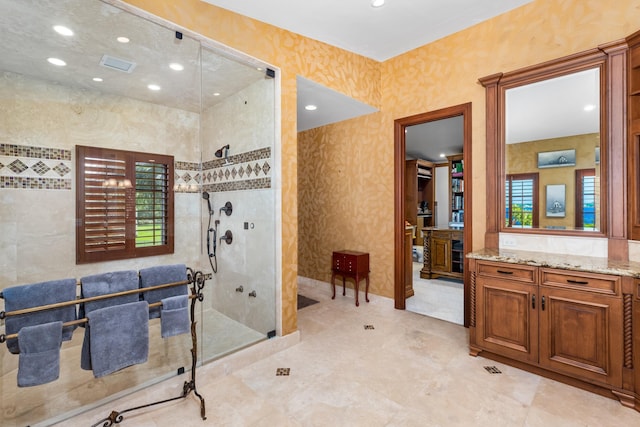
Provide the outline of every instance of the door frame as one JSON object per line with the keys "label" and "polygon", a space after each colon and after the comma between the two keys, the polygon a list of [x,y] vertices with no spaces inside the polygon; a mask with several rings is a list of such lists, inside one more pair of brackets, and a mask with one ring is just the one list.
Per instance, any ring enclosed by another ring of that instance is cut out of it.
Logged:
{"label": "door frame", "polygon": [[421,124],[432,121],[454,117],[463,116],[463,155],[465,179],[465,195],[464,202],[465,222],[463,235],[464,243],[464,326],[469,327],[470,301],[469,295],[470,283],[470,274],[466,254],[471,251],[472,241],[472,187],[473,183],[472,174],[472,102],[462,104],[394,120],[394,179],[395,183],[394,236],[394,307],[402,310],[406,309],[405,283],[406,274],[412,274],[412,271],[405,271],[404,231],[405,205],[405,158],[406,152],[405,129],[409,126]]}

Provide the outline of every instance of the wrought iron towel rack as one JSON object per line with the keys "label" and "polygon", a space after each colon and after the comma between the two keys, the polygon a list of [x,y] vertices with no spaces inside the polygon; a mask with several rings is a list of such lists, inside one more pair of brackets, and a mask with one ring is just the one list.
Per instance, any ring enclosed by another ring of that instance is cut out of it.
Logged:
{"label": "wrought iron towel rack", "polygon": [[[200,401],[200,414],[202,419],[206,421],[205,401],[203,396],[198,393],[196,386],[197,340],[195,313],[195,302],[204,300],[203,290],[205,282],[205,277],[203,273],[187,267],[187,280],[107,294],[85,298],[76,298],[75,300],[39,306],[6,312],[0,310],[0,320],[7,317],[27,314],[105,299],[183,285],[191,285],[190,306],[190,328],[192,343],[191,356],[192,360],[190,380],[184,383],[182,391],[179,396],[134,407],[119,411],[113,411],[106,417],[93,424],[92,427],[102,426],[107,427],[120,423],[124,419],[123,414],[129,412],[185,398],[193,391]],[[0,333],[0,343],[4,343],[8,339],[19,338],[19,333],[6,335]],[[62,325],[66,326],[77,325],[87,323],[89,319],[85,318],[67,322]],[[148,304],[150,308],[161,306],[162,302]],[[0,298],[4,298],[1,291]]]}

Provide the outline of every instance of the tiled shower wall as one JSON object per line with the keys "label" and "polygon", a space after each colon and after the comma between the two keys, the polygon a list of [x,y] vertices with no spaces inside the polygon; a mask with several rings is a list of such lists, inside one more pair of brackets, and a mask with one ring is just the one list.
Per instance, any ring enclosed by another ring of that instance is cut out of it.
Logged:
{"label": "tiled shower wall", "polygon": [[183,263],[196,268],[199,261],[200,207],[198,195],[177,193],[175,202],[176,248],[174,255],[80,265],[75,264],[75,145],[84,145],[171,155],[180,162],[200,165],[199,114],[87,90],[75,89],[52,84],[3,71],[0,75],[0,165],[0,251],[0,288],[21,284],[67,277],[75,277],[120,269],[137,269],[162,263]]}
{"label": "tiled shower wall", "polygon": [[[203,189],[212,195],[211,201],[214,214],[212,220],[219,220],[218,238],[228,230],[233,234],[232,244],[218,241],[217,250],[218,271],[205,291],[207,304],[219,312],[264,334],[276,328],[276,311],[275,302],[277,298],[276,271],[276,240],[275,198],[276,184],[273,176],[275,155],[274,151],[275,129],[274,79],[263,79],[203,112],[202,119],[203,160],[202,179]],[[215,152],[226,144],[230,146],[227,160],[215,157]],[[208,217],[205,210],[202,217],[202,237],[204,247]],[[229,216],[219,210],[227,201],[232,203],[233,213]],[[209,265],[205,254],[201,263]],[[235,292],[241,285],[244,292]],[[248,295],[255,290],[255,298]]]}

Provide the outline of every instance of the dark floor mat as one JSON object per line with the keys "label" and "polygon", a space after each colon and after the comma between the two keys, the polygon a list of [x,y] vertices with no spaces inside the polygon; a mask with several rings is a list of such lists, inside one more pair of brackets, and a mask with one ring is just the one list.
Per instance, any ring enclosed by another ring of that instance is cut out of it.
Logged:
{"label": "dark floor mat", "polygon": [[314,304],[318,303],[318,301],[304,296],[299,294],[297,296],[297,309],[299,310]]}

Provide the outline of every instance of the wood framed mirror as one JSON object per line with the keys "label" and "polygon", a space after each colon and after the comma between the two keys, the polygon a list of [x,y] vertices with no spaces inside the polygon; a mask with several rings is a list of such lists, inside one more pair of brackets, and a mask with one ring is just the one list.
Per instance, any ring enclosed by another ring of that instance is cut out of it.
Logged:
{"label": "wood framed mirror", "polygon": [[[487,112],[487,226],[484,247],[498,249],[499,233],[545,234],[608,238],[609,257],[625,260],[628,255],[626,244],[626,191],[625,142],[626,126],[624,112],[627,50],[624,41],[601,45],[594,49],[506,73],[498,73],[479,79],[486,90]],[[562,104],[574,111],[559,110]],[[583,122],[580,117],[589,116],[591,121]]]}

